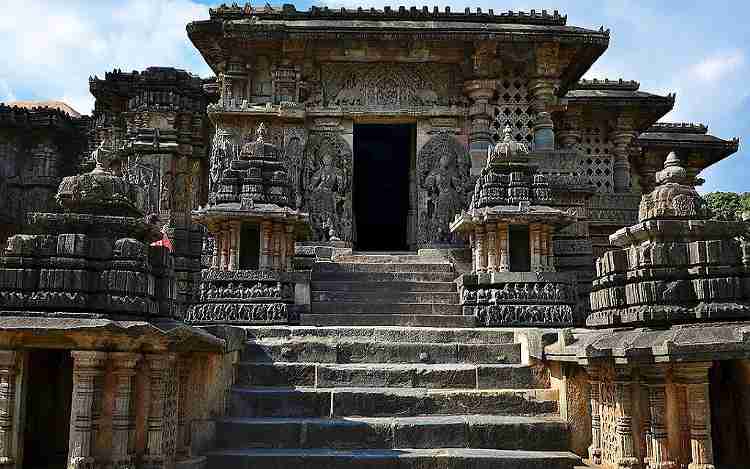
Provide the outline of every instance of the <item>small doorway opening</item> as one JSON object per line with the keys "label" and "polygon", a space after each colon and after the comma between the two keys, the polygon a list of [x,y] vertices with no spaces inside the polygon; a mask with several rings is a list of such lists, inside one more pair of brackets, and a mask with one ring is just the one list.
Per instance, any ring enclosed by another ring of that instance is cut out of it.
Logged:
{"label": "small doorway opening", "polygon": [[529,229],[528,225],[510,225],[509,230],[510,272],[527,272],[531,270],[531,257],[530,248]]}
{"label": "small doorway opening", "polygon": [[23,469],[64,469],[67,465],[71,404],[73,385],[73,361],[69,351],[53,350],[31,350],[28,355],[26,388],[25,415],[23,429]]}
{"label": "small doorway opening", "polygon": [[260,246],[260,234],[258,226],[246,223],[242,223],[240,231],[240,245],[239,268],[245,270],[256,270],[259,268]]}
{"label": "small doorway opening", "polygon": [[354,128],[354,214],[356,231],[355,248],[361,251],[400,251],[407,250],[407,231],[409,211],[409,175],[415,148],[415,126],[411,124],[357,124]]}

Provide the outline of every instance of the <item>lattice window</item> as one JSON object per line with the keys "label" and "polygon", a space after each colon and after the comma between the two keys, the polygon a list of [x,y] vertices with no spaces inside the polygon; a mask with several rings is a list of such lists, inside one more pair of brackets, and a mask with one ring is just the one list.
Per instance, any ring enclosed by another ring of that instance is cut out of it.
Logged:
{"label": "lattice window", "polygon": [[610,140],[605,128],[601,124],[584,129],[580,146],[580,153],[578,163],[580,173],[586,175],[590,183],[594,184],[597,188],[598,192],[607,193],[612,193],[614,188],[613,169],[613,153],[614,145]]}
{"label": "lattice window", "polygon": [[516,141],[530,145],[533,140],[533,130],[534,112],[532,108],[533,97],[528,89],[528,79],[517,73],[507,73],[498,79],[497,89],[498,98],[494,111],[494,120],[492,124],[492,133],[495,141],[501,140],[503,136],[503,130],[507,124],[513,129],[513,136]]}

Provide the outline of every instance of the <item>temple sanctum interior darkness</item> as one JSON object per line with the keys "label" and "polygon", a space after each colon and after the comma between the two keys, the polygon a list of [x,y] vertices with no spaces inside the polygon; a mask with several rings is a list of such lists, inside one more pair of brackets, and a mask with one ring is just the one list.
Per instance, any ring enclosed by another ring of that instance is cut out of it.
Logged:
{"label": "temple sanctum interior darkness", "polygon": [[407,250],[407,233],[409,206],[409,173],[414,151],[415,126],[408,124],[355,124],[354,129],[354,212],[356,231],[355,249],[362,251],[398,251]]}

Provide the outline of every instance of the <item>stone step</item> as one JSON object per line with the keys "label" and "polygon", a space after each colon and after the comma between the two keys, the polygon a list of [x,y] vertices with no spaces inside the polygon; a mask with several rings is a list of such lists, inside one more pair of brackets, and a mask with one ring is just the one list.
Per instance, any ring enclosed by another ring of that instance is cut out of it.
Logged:
{"label": "stone step", "polygon": [[311,282],[326,281],[347,281],[370,282],[386,282],[397,281],[420,282],[453,282],[459,275],[454,272],[360,272],[330,271],[320,272],[312,271],[311,276]]}
{"label": "stone step", "polygon": [[537,375],[532,367],[521,365],[428,364],[327,364],[288,362],[262,363],[253,362],[241,362],[236,367],[236,384],[242,386],[269,386],[292,387],[302,386],[319,387],[362,387],[366,386],[411,388],[516,389],[546,388],[548,383],[546,379]]}
{"label": "stone step", "polygon": [[490,414],[495,415],[531,415],[557,413],[557,391],[553,389],[507,390],[470,390],[375,388],[318,388],[302,387],[285,389],[279,388],[245,388],[236,386],[230,391],[228,416],[237,417],[311,417],[326,418],[352,416],[375,417],[434,415]]}
{"label": "stone step", "polygon": [[392,281],[364,282],[356,281],[318,281],[311,284],[311,290],[316,291],[343,292],[443,292],[452,293],[457,291],[455,282],[424,282]]}
{"label": "stone step", "polygon": [[336,256],[333,261],[340,263],[407,263],[412,264],[417,263],[441,264],[449,262],[445,258],[438,256],[425,256],[414,253],[355,253]]}
{"label": "stone step", "polygon": [[379,262],[373,263],[351,262],[316,262],[313,269],[316,272],[343,272],[350,273],[354,272],[379,273],[425,273],[454,272],[453,266],[450,262],[430,263],[419,262],[417,263],[385,263]]}
{"label": "stone step", "polygon": [[364,303],[373,304],[434,304],[459,305],[459,295],[455,292],[401,292],[388,290],[374,291],[360,291],[352,292],[330,291],[312,291],[312,302]]}
{"label": "stone step", "polygon": [[363,326],[341,327],[289,326],[248,326],[244,328],[249,339],[256,340],[274,338],[303,338],[307,339],[324,338],[339,340],[349,339],[396,342],[435,343],[457,342],[467,343],[504,344],[513,343],[515,334],[513,329],[487,328],[440,328],[383,326],[375,327]]}
{"label": "stone step", "polygon": [[246,448],[269,448],[286,449],[301,448],[364,449],[428,448],[475,448],[544,451],[565,451],[568,446],[568,428],[566,422],[555,416],[528,417],[483,415],[458,415],[454,416],[362,418],[331,419],[311,418],[222,418],[217,423],[217,449]]}
{"label": "stone step", "polygon": [[333,313],[338,314],[342,314],[346,313],[351,314],[409,314],[413,315],[424,314],[451,315],[462,315],[462,306],[458,304],[405,303],[346,302],[319,302],[313,301],[311,304],[311,312],[317,314]]}
{"label": "stone step", "polygon": [[452,315],[423,315],[405,314],[335,314],[331,313],[321,314],[314,314],[306,313],[301,315],[300,324],[304,326],[389,326],[422,327],[460,328],[473,327],[477,324],[474,316]]}
{"label": "stone step", "polygon": [[294,467],[308,469],[350,469],[354,467],[365,469],[534,469],[572,469],[581,460],[571,452],[559,452],[450,448],[440,449],[355,450],[307,449],[245,449],[212,451],[208,455],[208,468],[259,469],[285,469]]}
{"label": "stone step", "polygon": [[369,340],[346,341],[336,340],[311,340],[265,339],[266,340],[249,342],[241,354],[242,360],[249,362],[295,362],[318,363],[429,363],[515,364],[521,363],[521,345],[517,343],[483,344],[399,342],[381,342]]}

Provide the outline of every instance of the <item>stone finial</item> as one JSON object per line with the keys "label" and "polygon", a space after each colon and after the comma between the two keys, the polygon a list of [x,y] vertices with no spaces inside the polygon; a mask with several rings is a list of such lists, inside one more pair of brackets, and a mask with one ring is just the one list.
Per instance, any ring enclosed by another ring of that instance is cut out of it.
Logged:
{"label": "stone finial", "polygon": [[683,167],[679,158],[674,151],[671,151],[666,158],[664,165],[664,169],[656,173],[655,177],[657,184],[673,183],[682,184],[686,184],[687,173],[684,167]]}
{"label": "stone finial", "polygon": [[643,196],[639,208],[639,221],[644,221],[650,219],[703,219],[707,217],[703,201],[694,188],[689,182],[686,171],[676,153],[672,150],[667,157],[664,164],[664,169],[656,173],[655,177],[657,185],[652,192]]}
{"label": "stone finial", "polygon": [[488,148],[487,166],[490,166],[503,160],[511,160],[514,156],[529,153],[527,146],[523,143],[517,142],[513,139],[511,126],[506,125],[503,132],[504,136],[503,140]]}

